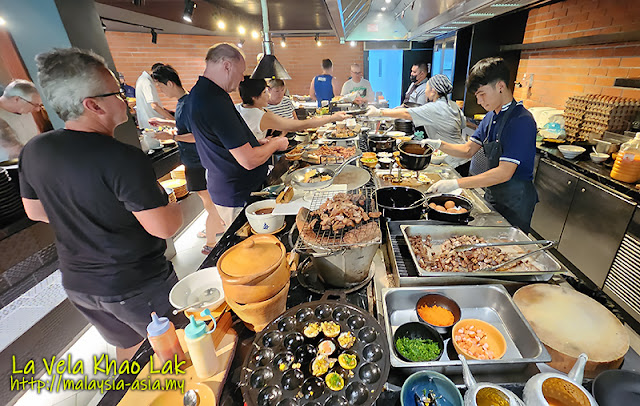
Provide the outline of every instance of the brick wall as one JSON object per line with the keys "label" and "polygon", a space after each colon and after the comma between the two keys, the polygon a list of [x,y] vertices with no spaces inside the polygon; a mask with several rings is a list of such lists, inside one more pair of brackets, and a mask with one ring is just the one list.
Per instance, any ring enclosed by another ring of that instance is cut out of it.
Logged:
{"label": "brick wall", "polygon": [[[615,78],[640,77],[640,42],[527,51],[522,51],[517,80],[522,81],[524,75],[534,74],[534,83],[530,92],[526,87],[516,88],[515,95],[516,99],[522,99],[527,107],[540,106],[549,106],[563,109],[567,98],[575,94],[592,93],[626,97],[640,98],[640,89],[613,87]],[[532,10],[529,15],[523,43],[528,43],[603,34],[640,30],[640,0],[567,0],[562,2]]]}
{"label": "brick wall", "polygon": [[[134,86],[137,78],[143,70],[150,71],[152,65],[157,62],[171,64],[178,72],[187,91],[193,86],[205,67],[204,58],[209,47],[218,42],[237,42],[237,37],[204,36],[159,34],[157,44],[152,44],[150,34],[142,33],[106,32],[107,38],[117,69],[125,75],[127,83]],[[317,47],[313,38],[305,37],[303,38],[287,38],[285,48],[280,47],[280,38],[274,39],[276,56],[286,69],[292,78],[287,83],[290,93],[304,95],[309,93],[309,84],[314,76],[321,73],[321,59],[330,58],[334,64],[334,74],[341,84],[349,78],[350,63],[363,63],[363,51],[361,43],[354,47],[347,44],[341,46],[336,38],[321,37],[322,47]],[[244,74],[250,74],[255,67],[257,54],[262,51],[262,43],[258,40],[248,39],[244,45],[243,50],[246,56],[247,69]],[[176,102],[161,95],[164,106],[173,110]],[[238,93],[234,92],[232,96],[237,103],[240,99]]]}

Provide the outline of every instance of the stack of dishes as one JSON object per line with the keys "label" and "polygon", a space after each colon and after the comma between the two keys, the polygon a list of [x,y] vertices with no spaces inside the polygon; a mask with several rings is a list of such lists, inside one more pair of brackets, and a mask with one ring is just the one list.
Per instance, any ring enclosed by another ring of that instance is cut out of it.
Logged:
{"label": "stack of dishes", "polygon": [[400,119],[396,119],[394,122],[394,129],[400,131],[402,131],[411,136],[414,132],[414,126],[412,121],[410,120]]}
{"label": "stack of dishes", "polygon": [[178,166],[178,167],[171,171],[171,178],[174,179],[186,179],[185,172],[185,166],[183,165]]}
{"label": "stack of dishes", "polygon": [[175,194],[176,198],[181,198],[187,195],[188,193],[186,184],[186,180],[182,179],[170,179],[159,183],[166,189],[172,189]]}
{"label": "stack of dishes", "polygon": [[7,224],[20,215],[24,215],[24,210],[18,190],[14,186],[11,182],[6,169],[0,167],[0,218],[3,225]]}

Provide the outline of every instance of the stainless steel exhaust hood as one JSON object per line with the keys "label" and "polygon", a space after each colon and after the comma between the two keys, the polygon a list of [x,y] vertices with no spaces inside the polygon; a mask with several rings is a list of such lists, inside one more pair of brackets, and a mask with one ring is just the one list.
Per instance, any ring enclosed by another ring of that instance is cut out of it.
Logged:
{"label": "stainless steel exhaust hood", "polygon": [[[539,0],[393,0],[395,7],[391,10],[381,11],[381,5],[386,5],[383,0],[325,0],[329,13],[334,24],[341,23],[340,27],[343,33],[345,41],[354,40],[366,41],[402,39],[412,41],[425,41],[496,16],[539,2]],[[335,15],[336,9],[340,10],[340,15]],[[338,28],[336,33],[341,34]]]}
{"label": "stainless steel exhaust hood", "polygon": [[263,42],[263,56],[251,75],[251,79],[279,79],[286,80],[291,79],[290,75],[273,54],[274,45],[270,38],[268,18],[268,10],[266,0],[261,0],[263,27],[263,33],[264,37]]}

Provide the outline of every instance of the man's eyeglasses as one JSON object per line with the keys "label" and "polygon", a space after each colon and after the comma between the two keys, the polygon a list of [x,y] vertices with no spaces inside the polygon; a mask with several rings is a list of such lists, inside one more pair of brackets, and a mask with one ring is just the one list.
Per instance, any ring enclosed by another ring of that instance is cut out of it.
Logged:
{"label": "man's eyeglasses", "polygon": [[28,103],[37,108],[43,108],[43,104],[42,103],[38,104],[34,103],[27,99],[20,96],[18,96],[19,98]]}
{"label": "man's eyeglasses", "polygon": [[363,73],[361,72],[355,72],[351,71],[351,74],[355,75],[359,75]]}
{"label": "man's eyeglasses", "polygon": [[117,96],[123,101],[127,101],[125,92],[121,90],[121,91],[114,92],[102,94],[99,95],[86,97],[85,99],[90,98],[102,98],[112,96]]}

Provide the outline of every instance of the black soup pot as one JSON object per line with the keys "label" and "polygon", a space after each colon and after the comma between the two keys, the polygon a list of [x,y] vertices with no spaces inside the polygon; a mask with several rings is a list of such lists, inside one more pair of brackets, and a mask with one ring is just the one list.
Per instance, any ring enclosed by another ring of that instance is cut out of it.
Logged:
{"label": "black soup pot", "polygon": [[382,135],[368,135],[368,144],[370,152],[392,152],[395,141],[394,137]]}
{"label": "black soup pot", "polygon": [[425,196],[419,190],[407,187],[394,186],[376,189],[376,200],[383,217],[389,218],[391,220],[420,220],[424,211]]}
{"label": "black soup pot", "polygon": [[407,169],[418,171],[426,168],[429,164],[431,160],[433,149],[428,145],[422,146],[420,141],[416,141],[412,140],[403,142],[399,145],[398,149],[400,153],[400,164]]}
{"label": "black soup pot", "polygon": [[[465,197],[449,194],[442,194],[427,198],[428,219],[432,220],[436,220],[454,223],[463,224],[468,223],[473,206],[470,200],[466,199]],[[461,207],[467,210],[463,213],[451,213],[439,211],[430,207],[433,202],[437,205],[444,206],[445,202],[450,200],[453,201],[457,207]]]}

